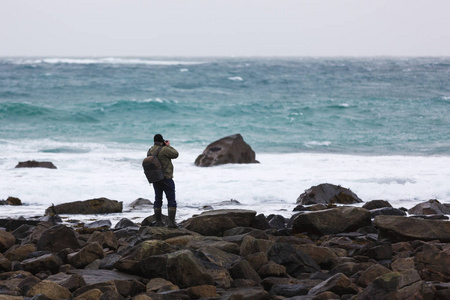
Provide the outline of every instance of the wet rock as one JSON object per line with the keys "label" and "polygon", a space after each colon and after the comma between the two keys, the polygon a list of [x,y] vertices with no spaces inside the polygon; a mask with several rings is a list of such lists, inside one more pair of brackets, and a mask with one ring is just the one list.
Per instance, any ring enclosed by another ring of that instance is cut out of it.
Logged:
{"label": "wet rock", "polygon": [[360,249],[358,249],[355,253],[355,255],[359,255],[364,256],[371,258],[375,260],[388,260],[392,259],[393,252],[392,250],[392,246],[391,242],[387,241],[383,241],[379,242],[370,242],[365,245]]}
{"label": "wet rock", "polygon": [[[187,229],[201,234],[207,236],[222,236],[224,232],[229,229],[241,226],[244,227],[249,227],[253,222],[256,215],[256,211],[246,210],[230,210],[224,209],[222,210],[216,210],[204,212],[197,216],[195,216],[182,223],[182,226]],[[208,223],[208,227],[204,225]]]}
{"label": "wet rock", "polygon": [[[65,203],[54,206],[55,211],[59,214],[95,214],[118,213],[122,213],[122,202],[105,198],[97,198],[95,199]],[[46,215],[53,213],[52,207],[48,207],[45,212]]]}
{"label": "wet rock", "polygon": [[433,288],[421,280],[419,274],[414,269],[399,273],[395,272],[387,273],[377,278],[362,292],[357,295],[356,299],[380,300],[381,299],[433,299],[435,291]]}
{"label": "wet rock", "polygon": [[292,245],[284,243],[276,243],[269,250],[267,255],[268,259],[278,264],[282,265],[286,267],[286,271],[290,276],[296,277],[304,273],[310,273],[315,272],[320,270],[320,268],[309,255],[306,254],[299,251]]}
{"label": "wet rock", "polygon": [[202,299],[216,297],[217,295],[216,291],[216,287],[212,285],[203,285],[199,286],[194,286],[187,289],[187,292],[189,296],[193,299]]}
{"label": "wet rock", "polygon": [[168,286],[172,286],[175,285],[171,282],[163,278],[152,278],[146,285],[146,291],[149,292],[158,292],[159,290]]}
{"label": "wet rock", "polygon": [[221,294],[222,299],[237,300],[269,300],[270,298],[270,294],[266,291],[263,289],[259,287],[253,287],[251,288],[238,288],[230,289],[225,292]]}
{"label": "wet rock", "polygon": [[387,268],[379,264],[375,264],[364,270],[358,279],[358,284],[363,287],[366,287],[371,283],[378,277],[390,272],[392,271]]}
{"label": "wet rock", "polygon": [[227,269],[238,262],[241,258],[240,256],[232,253],[229,253],[212,246],[204,246],[196,252],[197,257],[199,257],[203,260],[216,265]]}
{"label": "wet rock", "polygon": [[86,266],[97,259],[101,259],[104,255],[102,246],[96,242],[87,245],[80,250],[80,251],[69,254],[67,257],[69,263],[76,268],[82,268]]}
{"label": "wet rock", "polygon": [[35,296],[39,294],[43,294],[44,295],[50,299],[55,300],[63,299],[67,299],[71,298],[72,295],[70,291],[66,288],[62,287],[59,285],[51,281],[45,280],[43,280],[32,287],[28,292],[27,297],[31,297]]}
{"label": "wet rock", "polygon": [[389,207],[382,207],[384,208],[379,208],[370,210],[371,218],[375,218],[375,216],[380,215],[391,215],[402,216],[406,216],[406,212],[400,209]]}
{"label": "wet rock", "polygon": [[63,263],[62,259],[58,255],[51,253],[53,254],[47,254],[37,257],[26,259],[22,261],[22,265],[25,270],[30,272],[36,274],[40,272],[49,270],[52,273],[57,273],[60,267]]}
{"label": "wet rock", "polygon": [[338,186],[331,184],[321,184],[317,186],[314,186],[307,190],[298,197],[296,203],[303,205],[320,204],[328,205],[337,203],[341,204],[345,204],[362,203],[363,201],[354,193],[349,189]]}
{"label": "wet rock", "polygon": [[337,265],[338,255],[330,248],[326,247],[322,247],[310,244],[304,245],[297,245],[294,247],[304,253],[308,254],[322,269],[328,270],[332,268]]}
{"label": "wet rock", "polygon": [[182,288],[186,288],[190,286],[203,285],[210,285],[214,284],[214,280],[211,275],[209,275],[207,270],[198,259],[195,258],[191,251],[187,250],[181,250],[168,254],[167,265],[167,269],[168,279],[174,283]]}
{"label": "wet rock", "polygon": [[132,208],[133,209],[137,209],[135,210],[142,209],[147,209],[153,207],[153,203],[150,200],[142,198],[139,198],[129,204],[128,206]]}
{"label": "wet rock", "polygon": [[441,204],[438,200],[434,199],[429,200],[429,201],[415,205],[415,206],[408,210],[408,213],[412,215],[439,215],[450,214],[450,208]]}
{"label": "wet rock", "polygon": [[252,267],[248,261],[244,260],[240,260],[229,269],[230,274],[233,279],[248,279],[252,280],[257,283],[261,283],[261,278],[258,274]]}
{"label": "wet rock", "polygon": [[0,205],[5,205],[18,206],[22,205],[22,201],[18,198],[9,196],[6,200],[0,200]]}
{"label": "wet rock", "polygon": [[15,243],[16,239],[15,239],[14,235],[9,232],[0,229],[0,252],[3,252],[7,250],[12,247]]}
{"label": "wet rock", "polygon": [[25,259],[29,254],[37,250],[37,249],[36,245],[32,244],[27,244],[23,245],[18,245],[18,246],[14,248],[10,248],[6,253],[5,251],[5,257],[12,261],[21,261]]}
{"label": "wet rock", "polygon": [[270,294],[273,296],[293,297],[298,296],[307,295],[308,293],[308,287],[307,289],[304,285],[298,284],[274,284],[270,290]]}
{"label": "wet rock", "polygon": [[114,228],[116,229],[120,229],[130,227],[137,227],[139,226],[130,220],[126,218],[122,218],[115,226]]}
{"label": "wet rock", "polygon": [[141,274],[141,270],[142,264],[144,264],[143,260],[148,257],[169,253],[175,251],[176,249],[175,247],[163,241],[155,240],[147,240],[138,245],[135,246],[125,252],[122,257],[115,265],[116,268],[121,271],[126,272],[133,274]]}
{"label": "wet rock", "polygon": [[86,285],[86,283],[84,279],[81,275],[75,274],[57,273],[57,274],[49,276],[46,280],[48,280],[68,289],[68,290],[72,292],[80,288],[81,287]]}
{"label": "wet rock", "polygon": [[103,248],[116,249],[118,248],[118,241],[116,235],[111,231],[105,231],[101,232],[99,231],[95,231],[94,233],[90,235],[89,239],[87,240],[87,244],[96,242],[102,246]]}
{"label": "wet rock", "polygon": [[214,142],[207,146],[201,155],[199,155],[195,161],[196,166],[206,167],[232,163],[244,164],[247,163],[259,163],[255,158],[255,153],[249,145],[245,142],[240,134],[235,134],[221,139]]}
{"label": "wet rock", "polygon": [[355,207],[337,207],[339,208],[330,209],[323,211],[312,212],[298,215],[294,220],[292,230],[293,234],[305,232],[311,234],[323,235],[354,231],[362,227],[369,226],[371,222],[370,212],[366,209]]}
{"label": "wet rock", "polygon": [[52,227],[44,230],[43,231],[37,243],[37,249],[40,250],[55,252],[58,252],[66,248],[77,249],[80,247],[80,244],[73,229],[61,224]]}
{"label": "wet rock", "polygon": [[324,292],[332,292],[337,295],[341,296],[345,294],[356,294],[359,292],[358,287],[354,284],[352,282],[349,278],[343,274],[336,274],[313,288],[308,292],[308,296],[312,296],[317,295]]}
{"label": "wet rock", "polygon": [[271,261],[266,264],[262,266],[257,270],[258,275],[262,278],[271,277],[287,277],[286,268],[285,266],[277,264]]}
{"label": "wet rock", "polygon": [[46,161],[41,162],[33,160],[28,160],[30,161],[20,162],[14,167],[17,168],[42,168],[57,169],[55,165],[51,162],[44,162]]}
{"label": "wet rock", "polygon": [[85,228],[102,229],[109,229],[112,225],[111,221],[109,220],[98,220],[84,225]]}
{"label": "wet rock", "polygon": [[379,208],[392,207],[392,206],[388,201],[382,200],[372,200],[370,201],[365,203],[362,207],[368,210],[379,209]]}
{"label": "wet rock", "polygon": [[418,270],[423,280],[432,281],[439,281],[446,282],[450,281],[450,246],[448,245],[442,247],[435,245],[427,244],[423,246],[416,249],[416,253],[414,257],[414,261],[415,269]]}
{"label": "wet rock", "polygon": [[374,220],[375,224],[379,229],[379,237],[382,239],[388,239],[393,243],[398,242],[416,240],[430,241],[434,240],[438,240],[446,243],[450,242],[450,222],[435,220],[423,220],[419,219],[395,216],[377,216]]}

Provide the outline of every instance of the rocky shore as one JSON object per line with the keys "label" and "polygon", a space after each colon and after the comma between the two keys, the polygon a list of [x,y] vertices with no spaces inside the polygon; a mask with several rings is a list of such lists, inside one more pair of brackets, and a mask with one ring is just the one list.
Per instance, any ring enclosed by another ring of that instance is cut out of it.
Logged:
{"label": "rocky shore", "polygon": [[39,222],[21,219],[0,223],[5,229],[0,231],[0,299],[152,299],[156,300],[175,299],[420,299],[450,299],[450,222],[446,220],[450,208],[436,200],[425,202],[406,213],[404,209],[392,207],[388,202],[380,200],[370,201],[359,207],[348,204],[337,206],[335,202],[339,197],[348,203],[350,192],[341,193],[328,199],[329,203],[320,198],[316,190],[311,189],[298,199],[299,205],[290,219],[277,215],[266,216],[250,210],[215,210],[207,211],[181,222],[178,229],[153,226],[153,217],[148,217],[140,225],[124,218],[113,228],[106,222],[68,226],[58,223],[58,216],[49,216],[46,221]]}

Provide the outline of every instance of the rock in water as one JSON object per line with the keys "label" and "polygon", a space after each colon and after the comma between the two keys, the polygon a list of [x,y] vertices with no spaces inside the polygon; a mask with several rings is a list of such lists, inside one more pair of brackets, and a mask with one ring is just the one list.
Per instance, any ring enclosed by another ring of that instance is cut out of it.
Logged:
{"label": "rock in water", "polygon": [[354,193],[349,189],[338,186],[331,184],[320,184],[320,185],[312,187],[299,196],[296,203],[304,205],[319,204],[325,204],[325,205],[337,203],[343,204],[362,203],[363,201]]}
{"label": "rock in water", "polygon": [[[67,203],[65,203],[54,206],[54,209],[57,214],[94,214],[117,213],[121,213],[122,209],[123,203],[115,200],[110,200],[106,198],[97,198],[89,200],[82,201],[78,201]],[[52,207],[46,208],[45,214],[48,215],[52,213]]]}
{"label": "rock in water", "polygon": [[195,161],[195,165],[203,167],[213,166],[217,165],[233,163],[243,164],[246,163],[259,163],[255,158],[255,153],[249,145],[245,142],[240,134],[235,134],[221,139],[216,141],[211,144],[205,149],[201,155],[199,155]]}
{"label": "rock in water", "polygon": [[40,162],[32,160],[31,161],[19,162],[17,166],[14,168],[44,168],[57,169],[55,165],[51,162]]}

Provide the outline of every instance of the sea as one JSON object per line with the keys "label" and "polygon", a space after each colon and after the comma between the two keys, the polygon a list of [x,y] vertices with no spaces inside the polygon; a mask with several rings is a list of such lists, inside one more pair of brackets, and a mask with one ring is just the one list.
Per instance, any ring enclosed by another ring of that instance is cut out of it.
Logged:
{"label": "sea", "polygon": [[[152,213],[152,207],[133,208],[129,205],[138,198],[153,200],[153,187],[146,181],[141,163],[156,134],[162,134],[181,155],[173,162],[178,207],[177,218],[178,222],[210,209],[249,209],[265,215],[280,214],[288,218],[293,215],[298,196],[311,187],[323,183],[329,183],[349,188],[365,202],[378,199],[387,200],[395,207],[409,208],[434,198],[443,203],[450,203],[450,57],[275,57],[5,57],[0,59],[0,200],[15,196],[22,200],[23,206],[0,206],[0,218],[42,218],[47,207],[63,203],[104,197],[123,202],[123,212],[109,215],[62,215],[64,223],[74,219],[88,223],[94,220],[108,219],[114,224],[124,217],[138,223]],[[239,132],[255,152],[259,164],[230,164],[212,167],[196,167],[194,161],[211,142]],[[58,169],[28,168],[14,168],[18,163],[26,160],[51,161]]]}

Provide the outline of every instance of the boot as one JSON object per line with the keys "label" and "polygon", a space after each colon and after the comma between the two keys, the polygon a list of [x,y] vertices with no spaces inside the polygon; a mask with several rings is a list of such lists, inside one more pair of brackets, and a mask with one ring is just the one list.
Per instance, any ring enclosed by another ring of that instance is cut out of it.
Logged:
{"label": "boot", "polygon": [[155,224],[155,226],[159,227],[164,226],[164,223],[162,221],[162,212],[161,208],[154,208]]}
{"label": "boot", "polygon": [[168,224],[168,228],[178,228],[177,224],[175,223],[176,209],[178,208],[174,207],[169,207],[168,210],[168,216],[169,220]]}

